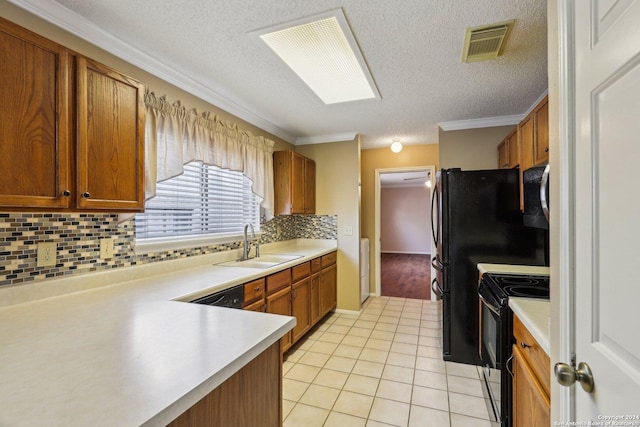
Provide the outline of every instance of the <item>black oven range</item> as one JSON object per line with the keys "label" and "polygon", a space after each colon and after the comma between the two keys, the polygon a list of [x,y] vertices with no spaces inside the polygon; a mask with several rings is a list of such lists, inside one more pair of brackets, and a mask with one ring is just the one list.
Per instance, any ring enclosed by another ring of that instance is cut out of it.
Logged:
{"label": "black oven range", "polygon": [[511,427],[512,380],[510,370],[513,342],[513,314],[508,305],[509,297],[517,297],[549,299],[549,275],[535,275],[486,273],[481,276],[478,286],[480,322],[479,329],[479,352],[482,362],[483,370],[484,393],[488,409],[494,425],[502,427]]}

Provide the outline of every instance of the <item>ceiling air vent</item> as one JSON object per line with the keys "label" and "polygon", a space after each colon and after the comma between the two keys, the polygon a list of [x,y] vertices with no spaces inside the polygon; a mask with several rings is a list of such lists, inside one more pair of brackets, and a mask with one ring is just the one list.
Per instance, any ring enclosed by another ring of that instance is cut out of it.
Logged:
{"label": "ceiling air vent", "polygon": [[475,62],[493,59],[501,55],[515,20],[471,28],[466,30],[462,62]]}

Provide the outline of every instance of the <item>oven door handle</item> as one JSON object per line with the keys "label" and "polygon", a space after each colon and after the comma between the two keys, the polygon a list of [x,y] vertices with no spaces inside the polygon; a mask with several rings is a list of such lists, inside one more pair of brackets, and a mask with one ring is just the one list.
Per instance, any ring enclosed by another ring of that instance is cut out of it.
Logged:
{"label": "oven door handle", "polygon": [[499,308],[497,308],[486,299],[483,295],[483,291],[485,287],[481,280],[478,285],[478,294],[479,298],[482,302],[488,308],[495,314],[500,317],[500,312]]}

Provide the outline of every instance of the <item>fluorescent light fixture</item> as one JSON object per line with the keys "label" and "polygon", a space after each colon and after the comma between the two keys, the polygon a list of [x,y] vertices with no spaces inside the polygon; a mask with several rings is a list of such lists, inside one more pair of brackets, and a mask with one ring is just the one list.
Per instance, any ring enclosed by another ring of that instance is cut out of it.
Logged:
{"label": "fluorescent light fixture", "polygon": [[329,104],[381,98],[341,8],[332,11],[250,33],[257,36],[267,44],[311,89],[325,104]]}

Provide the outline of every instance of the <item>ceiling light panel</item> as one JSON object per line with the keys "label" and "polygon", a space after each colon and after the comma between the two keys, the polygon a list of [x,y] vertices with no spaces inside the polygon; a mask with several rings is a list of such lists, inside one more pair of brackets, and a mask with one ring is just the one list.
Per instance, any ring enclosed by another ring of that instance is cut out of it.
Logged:
{"label": "ceiling light panel", "polygon": [[312,90],[326,104],[330,104],[380,98],[367,66],[348,25],[342,9],[333,11],[294,22],[253,32],[271,48]]}

